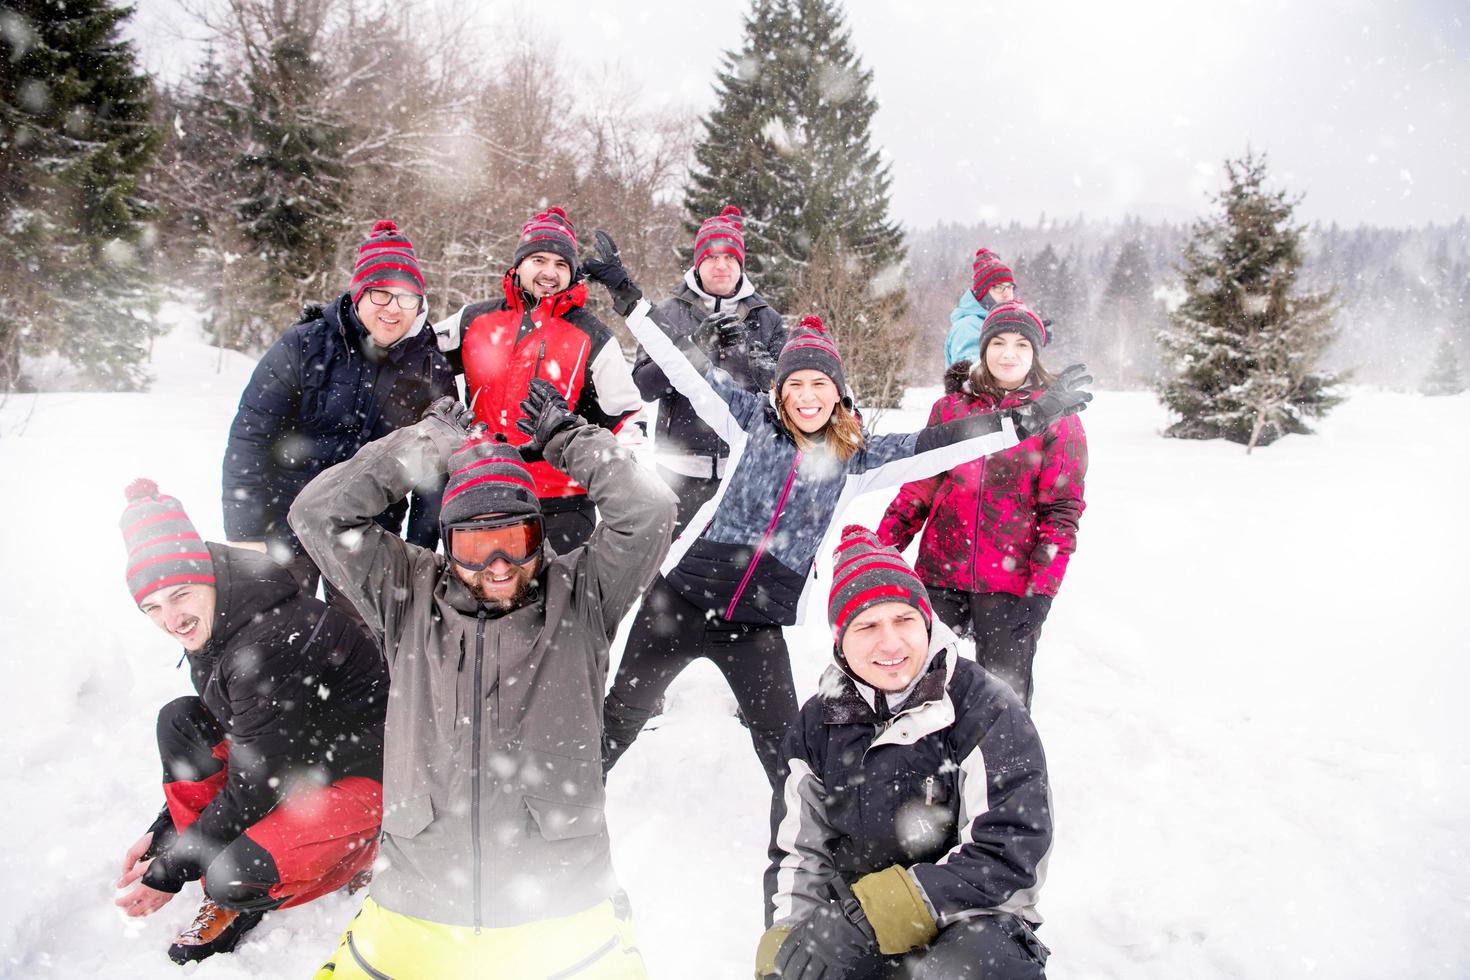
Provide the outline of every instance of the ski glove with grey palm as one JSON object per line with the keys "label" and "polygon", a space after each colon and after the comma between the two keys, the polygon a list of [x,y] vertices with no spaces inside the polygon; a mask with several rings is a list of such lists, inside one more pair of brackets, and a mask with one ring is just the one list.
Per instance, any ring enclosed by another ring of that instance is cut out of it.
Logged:
{"label": "ski glove with grey palm", "polygon": [[1041,396],[1018,407],[1010,410],[1019,438],[1026,439],[1043,433],[1055,422],[1064,417],[1082,411],[1093,396],[1082,388],[1092,382],[1092,377],[1083,365],[1075,364],[1066,368]]}
{"label": "ski glove with grey palm", "polygon": [[548,442],[558,433],[568,428],[585,424],[584,420],[572,412],[565,398],[553,384],[542,378],[533,378],[529,384],[527,397],[520,404],[522,417],[515,422],[518,429],[530,437],[530,441],[520,448],[523,457],[529,460],[541,458]]}
{"label": "ski glove with grey palm", "polygon": [[625,317],[630,313],[642,297],[641,290],[632,280],[622,261],[616,244],[606,232],[597,229],[594,240],[597,257],[584,261],[581,272],[584,277],[605,286],[609,290],[616,313]]}

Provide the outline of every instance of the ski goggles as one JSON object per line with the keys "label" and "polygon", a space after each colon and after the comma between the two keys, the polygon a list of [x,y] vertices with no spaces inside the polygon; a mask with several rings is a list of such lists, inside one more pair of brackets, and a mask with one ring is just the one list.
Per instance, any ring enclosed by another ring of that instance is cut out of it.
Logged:
{"label": "ski goggles", "polygon": [[527,564],[540,555],[543,541],[543,525],[540,517],[509,516],[461,522],[445,527],[446,549],[454,562],[470,570],[482,570],[500,558],[518,567]]}

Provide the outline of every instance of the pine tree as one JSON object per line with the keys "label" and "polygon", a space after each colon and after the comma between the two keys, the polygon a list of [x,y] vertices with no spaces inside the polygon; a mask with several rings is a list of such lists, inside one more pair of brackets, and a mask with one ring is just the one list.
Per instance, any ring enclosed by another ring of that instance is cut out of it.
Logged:
{"label": "pine tree", "polygon": [[902,268],[905,257],[902,230],[888,218],[891,173],[870,141],[869,129],[878,104],[870,92],[872,77],[855,52],[841,12],[832,0],[757,0],[746,19],[742,47],[727,53],[716,82],[717,103],[705,121],[705,136],[695,149],[696,166],[684,198],[689,232],[728,203],[744,211],[748,268],[759,287],[782,312],[823,315],[843,352],[851,385],[865,405],[895,404],[912,334],[893,328],[905,309]]}
{"label": "pine tree", "polygon": [[1156,368],[1155,335],[1162,325],[1159,321],[1159,305],[1153,296],[1154,284],[1148,256],[1141,237],[1135,235],[1126,239],[1120,248],[1094,319],[1097,335],[1093,347],[1099,358],[1090,365],[1105,386],[1130,387],[1152,376]]}
{"label": "pine tree", "polygon": [[150,214],[138,194],[139,178],[159,139],[150,121],[150,85],[137,69],[131,45],[120,39],[120,25],[132,12],[103,0],[13,0],[0,15],[0,163],[0,297],[7,314],[0,322],[0,391],[21,386],[21,356],[56,353],[81,369],[88,382],[104,388],[131,389],[147,381],[142,365],[154,332],[144,270],[145,220]]}
{"label": "pine tree", "polygon": [[247,83],[249,91],[248,144],[236,167],[244,192],[234,206],[243,231],[263,263],[267,293],[258,299],[277,319],[294,314],[304,302],[323,298],[336,281],[335,254],[345,230],[343,219],[348,192],[346,174],[341,158],[348,131],[345,121],[322,102],[324,64],[314,53],[317,36],[302,25],[287,23],[272,40],[267,59],[252,66]]}
{"label": "pine tree", "polygon": [[1249,152],[1242,158],[1225,162],[1229,186],[1216,198],[1221,213],[1197,222],[1185,250],[1182,272],[1186,298],[1158,337],[1174,372],[1160,386],[1161,399],[1182,418],[1165,433],[1180,438],[1224,438],[1247,446],[1266,445],[1285,433],[1309,433],[1305,418],[1319,417],[1341,400],[1330,391],[1338,379],[1313,370],[1334,334],[1331,293],[1299,294],[1295,283],[1301,263],[1302,228],[1291,223],[1297,200],[1267,188],[1266,157]]}
{"label": "pine tree", "polygon": [[1421,384],[1420,391],[1423,395],[1434,396],[1458,395],[1468,389],[1460,362],[1458,349],[1450,336],[1445,333],[1436,349],[1431,368]]}

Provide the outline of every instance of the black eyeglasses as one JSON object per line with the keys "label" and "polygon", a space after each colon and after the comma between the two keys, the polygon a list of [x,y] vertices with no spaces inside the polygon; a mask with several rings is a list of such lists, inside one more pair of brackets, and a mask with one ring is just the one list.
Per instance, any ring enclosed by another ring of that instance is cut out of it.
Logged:
{"label": "black eyeglasses", "polygon": [[395,299],[399,308],[405,311],[415,311],[419,309],[423,298],[415,294],[395,294],[385,289],[369,288],[366,292],[367,297],[373,305],[381,307],[386,306]]}

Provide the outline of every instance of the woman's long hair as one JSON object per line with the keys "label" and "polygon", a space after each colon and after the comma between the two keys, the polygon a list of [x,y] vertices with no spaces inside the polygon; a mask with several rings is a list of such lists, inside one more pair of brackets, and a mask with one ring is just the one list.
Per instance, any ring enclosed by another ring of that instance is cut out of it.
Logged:
{"label": "woman's long hair", "polygon": [[864,436],[861,423],[856,414],[841,401],[835,405],[831,417],[816,438],[800,430],[786,410],[785,399],[778,395],[776,401],[778,417],[801,451],[806,452],[817,446],[825,445],[839,460],[846,462],[864,446]]}
{"label": "woman's long hair", "polygon": [[[971,393],[977,395],[988,395],[999,401],[1011,391],[1002,387],[988,368],[984,350],[981,350],[976,361],[971,367],[969,375],[969,385]],[[1039,351],[1033,349],[1033,364],[1020,388],[1046,387],[1056,379],[1042,364]]]}

